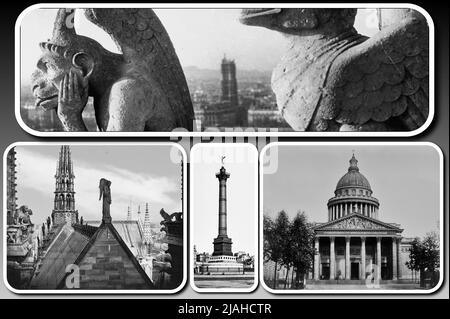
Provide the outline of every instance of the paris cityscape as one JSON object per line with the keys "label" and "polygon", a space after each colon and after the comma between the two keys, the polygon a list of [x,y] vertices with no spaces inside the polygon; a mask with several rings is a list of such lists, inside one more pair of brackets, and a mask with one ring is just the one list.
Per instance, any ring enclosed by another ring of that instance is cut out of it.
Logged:
{"label": "paris cityscape", "polygon": [[[256,130],[275,129],[279,131],[288,131],[292,130],[284,120],[277,107],[275,96],[271,88],[271,71],[239,70],[239,62],[224,56],[222,60],[217,62],[218,70],[204,69],[192,66],[185,67],[184,70],[194,109],[196,123],[194,126],[197,131],[222,130],[229,128],[252,128]],[[29,85],[23,85],[21,89],[21,116],[27,126],[37,131],[60,131],[62,128],[55,111],[45,111],[35,106],[35,98]],[[90,100],[83,113],[83,118],[89,130],[97,130],[93,105]]]}

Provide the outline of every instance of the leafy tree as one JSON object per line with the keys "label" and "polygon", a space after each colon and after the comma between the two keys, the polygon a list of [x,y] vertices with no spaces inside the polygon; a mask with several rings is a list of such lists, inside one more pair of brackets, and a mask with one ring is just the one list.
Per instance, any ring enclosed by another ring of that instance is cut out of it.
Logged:
{"label": "leafy tree", "polygon": [[283,264],[283,252],[286,246],[287,231],[289,228],[289,219],[285,211],[280,211],[276,217],[275,221],[271,220],[269,216],[264,216],[263,226],[264,228],[264,259],[273,261],[275,263],[273,288],[276,289],[277,285],[277,269],[279,264]]}
{"label": "leafy tree", "polygon": [[315,251],[314,244],[314,233],[311,226],[307,221],[306,216],[303,212],[298,214],[291,222],[285,211],[280,211],[274,221],[269,216],[264,216],[263,225],[264,247],[264,261],[272,261],[275,263],[273,287],[275,290],[277,287],[277,275],[279,266],[284,266],[287,270],[285,281],[285,289],[287,285],[289,271],[292,266],[295,270],[295,288],[301,288],[305,275],[312,267]]}
{"label": "leafy tree", "polygon": [[421,241],[419,238],[415,238],[410,249],[410,254],[409,256],[410,260],[406,264],[408,268],[412,270],[419,271],[421,275],[426,271],[435,272],[437,268],[439,268],[440,251],[439,246],[439,235],[435,232],[429,232]]}
{"label": "leafy tree", "polygon": [[303,288],[303,284],[305,276],[312,267],[315,253],[314,242],[315,236],[311,224],[307,222],[306,216],[304,212],[298,212],[291,224],[289,230],[289,236],[290,240],[289,245],[290,257],[296,272],[295,284],[295,288]]}

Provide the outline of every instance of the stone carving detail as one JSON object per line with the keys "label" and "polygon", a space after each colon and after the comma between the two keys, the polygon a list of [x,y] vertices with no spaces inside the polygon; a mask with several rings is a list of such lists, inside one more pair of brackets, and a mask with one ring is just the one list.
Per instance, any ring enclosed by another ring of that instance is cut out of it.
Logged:
{"label": "stone carving detail", "polygon": [[23,205],[17,209],[14,215],[14,225],[27,225],[31,224],[31,220],[30,216],[33,214],[31,209],[24,205]]}
{"label": "stone carving detail", "polygon": [[100,192],[99,199],[100,201],[103,197],[102,214],[102,221],[106,223],[111,223],[110,206],[112,202],[111,197],[111,192],[110,187],[112,182],[103,178],[102,177],[99,184],[99,188]]}
{"label": "stone carving detail", "polygon": [[276,95],[278,107],[287,122],[297,131],[408,131],[417,129],[425,123],[429,112],[428,88],[429,78],[429,30],[425,18],[415,11],[403,9],[379,9],[380,31],[371,38],[358,34],[353,25],[355,20],[357,9],[311,9],[290,8],[288,9],[244,9],[241,16],[241,22],[248,25],[261,26],[284,33],[289,40],[290,44],[283,58],[272,74],[272,87]]}
{"label": "stone carving detail", "polygon": [[366,220],[356,217],[353,217],[346,219],[339,222],[335,224],[333,224],[325,228],[336,229],[352,229],[350,230],[363,229],[365,230],[370,229],[377,230],[381,229],[385,229],[386,228],[382,226],[374,223],[370,221]]}
{"label": "stone carving detail", "polygon": [[189,93],[184,75],[169,36],[153,10],[145,8],[136,9],[102,8],[84,9],[87,19],[107,32],[123,54],[115,54],[106,50],[96,40],[76,34],[73,20],[76,9],[59,9],[55,22],[52,40],[40,44],[43,53],[37,64],[37,69],[32,76],[32,86],[37,99],[36,105],[48,110],[55,110],[66,131],[87,131],[82,118],[82,113],[91,95],[93,99],[97,125],[100,131],[170,131],[176,128],[192,129],[194,115]]}
{"label": "stone carving detail", "polygon": [[166,210],[162,209],[160,210],[160,214],[163,218],[163,221],[161,221],[161,225],[171,222],[181,222],[182,220],[183,215],[182,212],[177,212],[170,214],[164,211]]}
{"label": "stone carving detail", "polygon": [[34,225],[31,220],[32,210],[25,205],[21,205],[15,212],[13,218],[13,223],[7,226],[7,244],[22,244],[30,240]]}

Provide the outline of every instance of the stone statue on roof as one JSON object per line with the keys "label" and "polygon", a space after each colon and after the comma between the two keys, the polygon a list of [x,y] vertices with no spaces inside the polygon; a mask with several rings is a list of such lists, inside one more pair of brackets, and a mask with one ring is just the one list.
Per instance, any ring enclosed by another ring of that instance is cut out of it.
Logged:
{"label": "stone statue on roof", "polygon": [[101,177],[99,186],[100,194],[99,199],[100,201],[103,197],[102,216],[102,221],[105,223],[111,223],[110,209],[111,201],[111,192],[110,187],[112,182],[104,178],[102,178]]}

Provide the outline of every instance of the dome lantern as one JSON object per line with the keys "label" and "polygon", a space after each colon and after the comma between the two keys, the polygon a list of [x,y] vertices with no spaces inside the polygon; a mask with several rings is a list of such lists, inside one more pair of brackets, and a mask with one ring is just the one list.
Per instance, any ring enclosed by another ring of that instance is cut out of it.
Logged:
{"label": "dome lantern", "polygon": [[329,221],[331,221],[355,213],[359,213],[365,216],[378,219],[378,213],[379,203],[377,199],[372,196],[372,191],[371,186],[368,180],[364,175],[359,172],[358,161],[353,153],[349,163],[350,165],[346,174],[339,179],[334,194],[336,195],[328,201]]}

